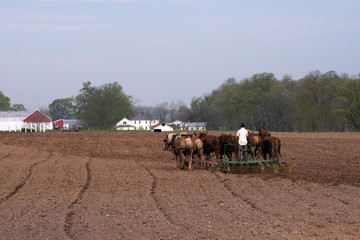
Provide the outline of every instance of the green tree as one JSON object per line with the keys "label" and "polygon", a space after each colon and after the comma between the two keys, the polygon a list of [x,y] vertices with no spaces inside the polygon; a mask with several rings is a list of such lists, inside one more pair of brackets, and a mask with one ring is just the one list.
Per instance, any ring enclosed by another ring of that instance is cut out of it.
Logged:
{"label": "green tree", "polygon": [[360,78],[357,79],[349,80],[345,82],[344,86],[340,87],[338,99],[342,105],[342,109],[339,110],[339,112],[344,119],[358,130],[360,130]]}
{"label": "green tree", "polygon": [[57,99],[52,102],[48,107],[50,112],[51,118],[55,120],[60,119],[70,119],[74,117],[75,111],[74,99],[72,98],[63,98],[61,99]]}
{"label": "green tree", "polygon": [[0,91],[0,111],[8,111],[10,108],[10,98],[4,95],[2,91]]}
{"label": "green tree", "polygon": [[219,88],[200,98],[193,99],[191,103],[192,119],[194,121],[204,121],[208,123],[208,129],[234,130],[239,128],[241,122],[245,122],[249,128],[254,129],[261,126],[269,126],[267,113],[268,113],[264,107],[266,103],[265,97],[273,91],[279,84],[279,82],[272,73],[260,73],[254,75],[250,78],[237,83],[234,78],[227,79]]}
{"label": "green tree", "polygon": [[26,111],[26,109],[23,104],[13,104],[10,108],[9,110],[12,111]]}
{"label": "green tree", "polygon": [[293,131],[294,112],[293,110],[295,106],[293,101],[289,93],[283,85],[281,85],[273,90],[273,91],[264,97],[263,106],[262,104],[264,116],[266,120],[267,129],[271,129],[273,131]]}
{"label": "green tree", "polygon": [[247,127],[254,130],[258,128],[262,128],[271,129],[269,122],[269,118],[268,114],[269,110],[266,106],[266,101],[265,97],[273,91],[279,84],[279,82],[272,73],[261,73],[253,75],[250,79],[244,79],[239,85],[233,93],[229,101],[229,109],[232,113],[231,119],[233,120],[235,125],[239,128],[241,122],[246,123]]}
{"label": "green tree", "polygon": [[297,112],[297,129],[303,131],[335,131],[334,127],[336,123],[337,92],[341,81],[340,77],[334,72],[329,72],[322,75],[319,71],[315,71],[308,74],[300,80],[295,95],[295,100]]}
{"label": "green tree", "polygon": [[116,82],[103,85],[99,87],[92,87],[90,81],[83,83],[83,87],[80,91],[80,94],[75,98],[77,109],[77,113],[80,119],[82,119],[88,128],[89,127],[99,129],[110,129],[115,125],[117,121],[125,116],[129,116],[133,115],[133,108],[131,104],[131,96],[125,94],[122,89],[122,86]]}
{"label": "green tree", "polygon": [[236,123],[236,119],[232,117],[233,112],[231,108],[232,104],[229,104],[231,97],[235,94],[237,89],[239,85],[234,78],[229,78],[215,90],[212,93],[213,100],[212,104],[212,108],[213,116],[213,120],[216,124],[216,128],[222,130],[230,130],[237,129],[239,125]]}

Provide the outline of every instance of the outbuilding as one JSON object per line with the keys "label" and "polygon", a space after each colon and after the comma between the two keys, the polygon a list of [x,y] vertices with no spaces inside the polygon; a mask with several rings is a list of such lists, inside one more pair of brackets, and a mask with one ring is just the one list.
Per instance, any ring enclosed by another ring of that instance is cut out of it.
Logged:
{"label": "outbuilding", "polygon": [[56,129],[60,129],[64,131],[78,131],[78,130],[83,128],[83,125],[81,121],[77,119],[60,119],[56,121],[55,120],[54,125]]}
{"label": "outbuilding", "polygon": [[0,131],[23,131],[21,130],[28,131],[42,131],[49,130],[53,129],[52,119],[42,113],[38,110],[33,112],[25,111],[14,111],[0,112]]}
{"label": "outbuilding", "polygon": [[170,132],[174,131],[174,128],[164,123],[160,123],[162,124],[157,124],[152,127],[151,131],[156,132]]}

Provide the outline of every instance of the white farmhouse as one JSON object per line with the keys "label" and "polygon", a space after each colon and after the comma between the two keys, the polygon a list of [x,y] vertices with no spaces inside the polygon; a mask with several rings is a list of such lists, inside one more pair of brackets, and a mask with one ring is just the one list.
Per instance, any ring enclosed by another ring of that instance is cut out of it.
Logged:
{"label": "white farmhouse", "polygon": [[123,119],[118,122],[117,121],[116,128],[118,130],[135,130],[135,126],[131,125],[130,119],[129,121],[125,116]]}
{"label": "white farmhouse", "polygon": [[159,124],[159,120],[157,120],[149,119],[149,118],[145,116],[144,112],[141,112],[134,117],[130,119],[130,120],[125,117],[116,124],[116,129],[119,130],[151,130],[152,126]]}

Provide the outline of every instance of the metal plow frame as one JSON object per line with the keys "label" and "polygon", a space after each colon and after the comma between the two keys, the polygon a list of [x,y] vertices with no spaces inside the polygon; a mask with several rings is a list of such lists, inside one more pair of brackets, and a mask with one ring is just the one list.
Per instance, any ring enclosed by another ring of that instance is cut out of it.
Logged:
{"label": "metal plow frame", "polygon": [[238,174],[245,173],[293,173],[293,168],[291,165],[284,162],[278,164],[278,160],[273,158],[273,160],[260,162],[261,161],[255,161],[255,156],[250,153],[250,161],[244,162],[230,161],[233,159],[226,158],[226,147],[229,145],[237,145],[235,144],[226,144],[224,147],[224,159],[223,161],[213,165],[219,172],[228,173]]}
{"label": "metal plow frame", "polygon": [[226,161],[223,163],[219,163],[214,165],[214,166],[219,172],[236,174],[247,173],[292,173],[294,168],[290,165],[286,163],[279,163],[281,164],[266,162],[268,163],[263,163],[255,161],[243,162],[234,162]]}

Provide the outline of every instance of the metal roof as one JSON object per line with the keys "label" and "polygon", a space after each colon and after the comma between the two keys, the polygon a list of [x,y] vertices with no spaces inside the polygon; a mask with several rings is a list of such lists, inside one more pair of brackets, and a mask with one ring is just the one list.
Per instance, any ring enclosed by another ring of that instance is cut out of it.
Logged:
{"label": "metal roof", "polygon": [[183,123],[185,127],[205,127],[206,125],[206,123],[204,122],[186,122],[184,123]]}
{"label": "metal roof", "polygon": [[32,111],[0,111],[0,118],[25,118],[29,116],[29,115],[33,113]]}
{"label": "metal roof", "polygon": [[137,115],[130,119],[131,120],[151,120],[143,113],[145,112],[141,112],[137,114]]}

